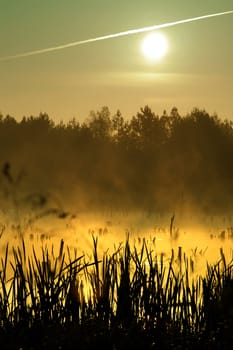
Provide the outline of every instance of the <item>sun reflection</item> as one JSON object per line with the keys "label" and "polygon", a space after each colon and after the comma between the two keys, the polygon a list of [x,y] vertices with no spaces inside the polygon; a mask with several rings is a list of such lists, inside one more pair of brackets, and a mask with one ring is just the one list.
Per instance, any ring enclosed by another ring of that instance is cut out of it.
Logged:
{"label": "sun reflection", "polygon": [[[227,261],[233,258],[232,248],[233,234],[233,226],[232,222],[228,224],[224,228],[224,222],[220,220],[213,223],[193,223],[189,224],[184,222],[180,223],[175,217],[173,228],[174,235],[171,238],[171,227],[170,222],[171,218],[167,216],[150,215],[142,213],[127,213],[127,215],[120,213],[102,214],[84,214],[73,220],[71,225],[64,224],[60,229],[52,230],[43,228],[41,233],[32,230],[25,233],[23,237],[26,248],[28,254],[32,254],[33,248],[39,257],[41,253],[41,247],[46,247],[53,250],[55,255],[59,255],[59,249],[62,239],[66,247],[67,247],[77,255],[86,255],[90,261],[93,257],[93,238],[97,238],[98,244],[98,252],[102,257],[107,251],[107,254],[113,254],[128,239],[131,246],[140,251],[145,243],[155,254],[158,258],[162,256],[165,264],[169,264],[173,255],[174,261],[178,261],[179,254],[188,259],[190,265],[196,274],[204,274],[206,270],[207,264],[215,264],[221,257],[221,250],[224,254]],[[4,257],[7,243],[9,244],[9,257],[12,257],[12,248],[22,245],[22,237],[16,237],[14,233],[9,232],[1,237],[0,241],[1,257]]]}

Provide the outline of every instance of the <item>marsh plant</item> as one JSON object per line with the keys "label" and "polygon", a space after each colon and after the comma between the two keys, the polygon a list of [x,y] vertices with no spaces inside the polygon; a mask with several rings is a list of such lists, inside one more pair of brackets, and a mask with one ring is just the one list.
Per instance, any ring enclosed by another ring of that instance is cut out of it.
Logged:
{"label": "marsh plant", "polygon": [[1,259],[0,278],[0,338],[6,349],[59,349],[73,349],[78,343],[79,349],[87,349],[99,346],[110,349],[125,349],[130,346],[147,349],[157,348],[172,349],[184,348],[193,349],[198,346],[208,349],[227,349],[232,342],[233,326],[233,263],[227,261],[221,249],[219,261],[213,266],[207,265],[206,276],[194,276],[192,265],[180,247],[176,254],[173,249],[168,263],[162,254],[158,255],[143,241],[141,247],[131,246],[128,238],[111,253],[105,252],[100,256],[98,250],[98,239],[93,236],[93,251],[91,256],[78,255],[76,250],[68,249],[62,239],[57,255],[54,248],[43,246],[39,255],[33,247],[31,255],[27,254],[26,247],[23,239],[18,247],[13,248],[13,254],[9,255],[9,249],[7,244],[4,258]]}

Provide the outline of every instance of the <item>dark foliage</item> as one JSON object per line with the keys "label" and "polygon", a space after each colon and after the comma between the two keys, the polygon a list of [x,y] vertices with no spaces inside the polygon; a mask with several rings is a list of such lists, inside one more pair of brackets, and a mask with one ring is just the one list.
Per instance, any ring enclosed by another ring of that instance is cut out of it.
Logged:
{"label": "dark foliage", "polygon": [[[35,349],[76,349],[89,350],[98,348],[112,350],[145,349],[210,349],[219,350],[232,348],[233,334],[233,310],[232,306],[233,288],[233,262],[226,263],[225,257],[221,251],[221,259],[215,265],[207,266],[206,276],[199,276],[191,281],[191,272],[186,255],[181,252],[178,264],[174,258],[174,251],[168,263],[163,260],[163,255],[159,256],[143,241],[141,248],[131,248],[128,239],[112,254],[104,253],[100,260],[97,247],[97,239],[94,239],[93,256],[88,264],[83,256],[71,258],[71,252],[68,248],[69,260],[65,259],[67,253],[62,240],[58,257],[49,250],[43,247],[41,261],[34,253],[28,256],[23,240],[22,246],[13,249],[13,260],[9,256],[7,247],[4,259],[1,259],[0,274],[0,342],[2,350]],[[12,278],[7,278],[7,272],[10,265],[12,270]],[[89,287],[84,293],[84,285]]]}
{"label": "dark foliage", "polygon": [[34,188],[39,186],[41,194],[48,187],[58,192],[70,201],[75,197],[76,206],[107,205],[111,202],[112,206],[139,206],[143,209],[150,208],[172,210],[178,206],[197,206],[206,213],[226,211],[233,207],[233,126],[232,121],[222,120],[215,115],[209,115],[206,111],[195,108],[183,118],[174,106],[169,115],[165,111],[162,116],[156,115],[147,105],[129,120],[125,120],[119,110],[112,116],[107,106],[98,111],[90,113],[89,119],[82,124],[74,119],[67,123],[56,124],[45,114],[41,114],[37,117],[24,117],[19,123],[11,116],[0,117],[0,158],[5,165],[2,170],[7,180],[13,182],[9,170],[9,162],[18,171],[27,171],[27,184]]}

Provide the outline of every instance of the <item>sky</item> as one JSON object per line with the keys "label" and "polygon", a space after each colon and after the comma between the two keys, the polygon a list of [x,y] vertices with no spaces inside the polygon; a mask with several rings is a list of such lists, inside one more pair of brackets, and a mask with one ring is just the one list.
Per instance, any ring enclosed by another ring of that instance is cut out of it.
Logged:
{"label": "sky", "polygon": [[[220,118],[233,120],[233,14],[183,24],[160,30],[167,38],[169,49],[166,55],[159,61],[151,62],[143,56],[141,48],[143,39],[148,33],[140,33],[87,44],[52,52],[5,61],[0,61],[0,112],[4,115],[9,114],[19,120],[24,116],[35,116],[45,112],[56,122],[67,122],[73,118],[82,122],[86,120],[92,110],[96,111],[107,105],[113,115],[119,109],[125,118],[130,118],[147,104],[159,116],[165,110],[170,111],[175,105],[183,116],[196,107],[204,109],[211,114],[217,114]],[[115,1],[99,0],[0,0],[0,58],[3,57],[66,44],[72,42],[144,27],[225,11],[233,10],[233,0],[143,0],[121,0]]]}

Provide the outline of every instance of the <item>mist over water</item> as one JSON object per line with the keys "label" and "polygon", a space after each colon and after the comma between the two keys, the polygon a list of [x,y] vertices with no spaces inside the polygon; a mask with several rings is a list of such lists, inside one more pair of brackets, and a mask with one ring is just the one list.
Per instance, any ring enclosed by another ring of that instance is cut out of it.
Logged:
{"label": "mist over water", "polygon": [[227,121],[222,122],[217,116],[210,116],[207,112],[195,109],[184,118],[179,115],[177,108],[173,108],[168,116],[166,110],[162,116],[158,116],[147,106],[130,120],[125,120],[119,111],[112,115],[107,107],[103,107],[101,111],[91,113],[89,119],[82,125],[74,120],[67,124],[55,125],[47,115],[25,118],[21,122],[17,122],[11,117],[2,117],[0,123],[0,136],[4,147],[0,149],[1,162],[0,189],[0,231],[1,237],[0,242],[1,256],[4,255],[7,241],[12,248],[18,245],[23,238],[30,251],[33,245],[39,253],[41,246],[50,246],[58,250],[62,238],[66,246],[76,249],[78,254],[92,254],[93,246],[93,237],[98,237],[99,252],[112,252],[129,237],[130,243],[140,249],[144,239],[158,254],[164,254],[168,262],[173,248],[175,256],[180,250],[192,258],[197,273],[202,271],[208,263],[219,261],[221,248],[227,259],[232,259],[233,226],[232,206],[232,184],[233,135],[232,124]]}
{"label": "mist over water", "polygon": [[[10,257],[13,248],[22,247],[22,238],[25,243],[28,256],[32,253],[33,247],[39,256],[41,256],[41,248],[46,247],[58,257],[61,240],[63,240],[65,247],[70,249],[71,255],[75,253],[79,256],[85,255],[89,261],[93,261],[93,238],[98,238],[98,250],[100,258],[105,254],[112,254],[129,239],[132,248],[141,249],[144,241],[147,245],[159,258],[162,254],[165,262],[170,263],[172,249],[177,260],[180,251],[193,262],[193,275],[205,274],[207,264],[215,264],[221,259],[220,248],[224,254],[227,262],[233,258],[233,217],[215,216],[204,216],[191,214],[171,216],[171,213],[163,214],[134,210],[106,210],[78,211],[74,209],[64,218],[60,218],[53,215],[43,216],[27,227],[26,223],[30,216],[25,217],[20,226],[6,225],[2,232],[0,243],[1,258],[4,258],[7,242],[9,246]],[[174,219],[172,229],[171,224],[172,216]],[[6,218],[2,217],[1,222]]]}

